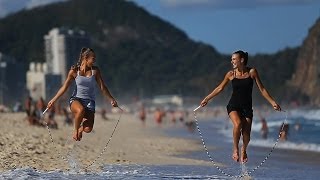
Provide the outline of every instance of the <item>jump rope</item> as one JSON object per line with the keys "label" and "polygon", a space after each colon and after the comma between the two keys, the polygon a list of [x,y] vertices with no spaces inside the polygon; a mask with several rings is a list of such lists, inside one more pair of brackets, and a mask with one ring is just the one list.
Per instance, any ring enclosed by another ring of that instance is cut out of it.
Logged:
{"label": "jump rope", "polygon": [[[202,107],[201,105],[199,106],[193,110],[194,114],[194,118],[196,123],[197,131],[198,129],[199,136],[202,142],[202,144],[207,155],[207,156],[217,170],[224,175],[233,178],[241,178],[249,175],[249,176],[264,164],[271,155],[279,141],[280,138],[283,131],[284,126],[287,120],[288,113],[285,113],[285,118],[282,123],[278,138],[277,137],[276,141],[267,155],[263,160],[261,163],[251,170],[247,171],[245,174],[237,175],[232,175],[223,171],[215,162],[213,156],[212,157],[209,151],[208,152],[207,146],[203,138],[202,132],[201,132],[197,118],[196,113],[196,111],[200,109]],[[282,110],[281,112],[287,112]],[[243,165],[246,163],[242,163]]]}

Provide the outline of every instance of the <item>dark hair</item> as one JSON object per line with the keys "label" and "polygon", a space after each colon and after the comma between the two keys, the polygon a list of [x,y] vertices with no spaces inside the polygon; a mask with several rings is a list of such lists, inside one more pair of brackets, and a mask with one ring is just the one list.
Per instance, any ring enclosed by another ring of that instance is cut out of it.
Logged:
{"label": "dark hair", "polygon": [[239,58],[243,58],[244,60],[244,65],[247,65],[248,59],[248,52],[242,51],[243,50],[240,50],[236,51],[232,54],[237,54],[241,57]]}
{"label": "dark hair", "polygon": [[84,57],[88,57],[90,55],[88,54],[94,53],[94,50],[90,48],[83,47],[80,52],[79,58],[76,64],[71,67],[74,68],[79,68],[81,65],[82,61]]}

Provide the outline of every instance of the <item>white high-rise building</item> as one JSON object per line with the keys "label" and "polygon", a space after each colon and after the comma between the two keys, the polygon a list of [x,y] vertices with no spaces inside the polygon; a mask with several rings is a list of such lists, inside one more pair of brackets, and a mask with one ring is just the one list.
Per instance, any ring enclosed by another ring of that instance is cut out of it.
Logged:
{"label": "white high-rise building", "polygon": [[79,57],[80,51],[82,47],[90,47],[90,41],[89,37],[85,31],[79,30],[75,30],[64,28],[53,28],[48,34],[44,36],[45,44],[45,53],[47,68],[47,73],[50,74],[61,75],[61,82],[65,82],[64,81],[71,66],[77,63]]}
{"label": "white high-rise building", "polygon": [[27,88],[29,91],[29,95],[34,99],[38,99],[41,97],[48,100],[54,96],[61,85],[65,80],[69,70],[72,65],[77,63],[82,46],[83,47],[90,47],[90,40],[88,36],[84,31],[80,30],[74,30],[63,28],[53,28],[48,34],[44,36],[45,47],[45,51],[46,63],[30,63],[29,71],[27,73]]}

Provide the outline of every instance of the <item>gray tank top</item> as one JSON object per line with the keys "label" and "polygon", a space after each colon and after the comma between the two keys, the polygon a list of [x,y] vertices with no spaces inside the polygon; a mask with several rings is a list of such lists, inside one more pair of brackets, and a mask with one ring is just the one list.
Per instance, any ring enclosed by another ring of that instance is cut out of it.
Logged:
{"label": "gray tank top", "polygon": [[72,96],[80,98],[85,99],[95,100],[95,83],[94,72],[95,71],[91,70],[92,75],[89,77],[81,76],[79,73],[79,71],[77,71],[77,75],[75,79],[76,85],[75,89],[73,92]]}

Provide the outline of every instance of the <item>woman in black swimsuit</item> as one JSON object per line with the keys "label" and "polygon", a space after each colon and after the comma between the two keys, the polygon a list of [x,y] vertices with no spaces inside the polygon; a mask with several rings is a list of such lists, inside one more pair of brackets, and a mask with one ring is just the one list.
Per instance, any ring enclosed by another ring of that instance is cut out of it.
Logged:
{"label": "woman in black swimsuit", "polygon": [[230,80],[232,84],[233,92],[231,98],[227,106],[227,111],[229,116],[232,121],[233,125],[233,152],[232,157],[235,161],[239,162],[239,147],[238,147],[241,134],[243,138],[243,145],[241,149],[241,155],[240,162],[244,163],[248,161],[247,153],[246,152],[250,139],[251,128],[253,115],[252,104],[252,91],[253,83],[255,82],[261,93],[264,98],[272,105],[274,109],[280,111],[281,109],[277,103],[270,95],[263,85],[259,77],[258,73],[256,69],[247,67],[248,56],[248,52],[237,51],[232,54],[231,63],[234,69],[228,72],[227,72],[222,82],[206,97],[205,97],[201,103],[201,107],[207,105],[208,101],[220,93],[228,83]]}

